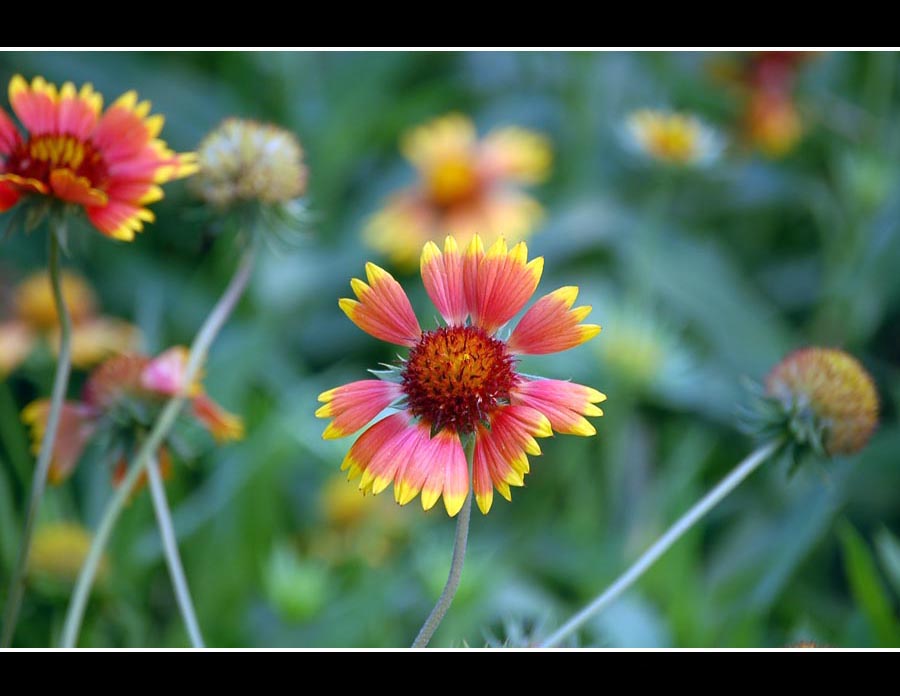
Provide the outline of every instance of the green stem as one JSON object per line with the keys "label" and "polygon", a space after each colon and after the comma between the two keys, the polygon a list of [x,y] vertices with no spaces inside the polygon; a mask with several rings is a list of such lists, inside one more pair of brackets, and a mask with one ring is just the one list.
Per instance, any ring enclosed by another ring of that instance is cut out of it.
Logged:
{"label": "green stem", "polygon": [[454,545],[450,570],[445,586],[436,604],[422,626],[412,645],[413,649],[426,647],[449,609],[459,586],[465,558],[473,497],[471,488],[472,474],[472,466],[475,438],[471,437],[465,447],[470,488],[463,506],[458,515]]}
{"label": "green stem", "polygon": [[[70,648],[75,646],[86,606],[100,561],[113,529],[141,474],[147,470],[148,463],[155,455],[174,424],[178,415],[186,400],[186,396],[178,395],[169,400],[157,418],[125,477],[105,508],[71,598],[63,631],[61,646]],[[255,251],[251,245],[246,251],[236,271],[224,293],[202,326],[191,347],[184,376],[185,385],[193,383],[212,343],[246,289],[253,269]]]}
{"label": "green stem", "polygon": [[160,474],[156,457],[150,456],[147,468],[154,507],[171,580],[176,597],[193,648],[205,648],[178,549],[177,541],[165,492],[164,484]]}
{"label": "green stem", "polygon": [[62,410],[66,396],[71,366],[71,321],[62,291],[60,264],[60,245],[59,238],[64,232],[61,227],[50,231],[49,273],[55,305],[60,327],[60,345],[46,428],[42,440],[32,482],[31,491],[22,538],[16,563],[10,582],[4,613],[3,628],[0,647],[9,648],[12,642],[25,588],[25,578],[36,521],[45,490]]}
{"label": "green stem", "polygon": [[544,648],[555,647],[567,637],[579,629],[584,623],[604,610],[632,585],[679,539],[755,470],[775,453],[781,445],[781,441],[772,441],[758,448],[735,467],[731,472],[680,518],[624,573],[602,593],[538,646]]}

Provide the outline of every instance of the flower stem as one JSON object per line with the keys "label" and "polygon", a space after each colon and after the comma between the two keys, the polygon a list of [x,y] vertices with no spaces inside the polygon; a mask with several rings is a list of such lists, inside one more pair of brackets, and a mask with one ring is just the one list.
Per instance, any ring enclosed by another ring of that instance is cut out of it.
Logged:
{"label": "flower stem", "polygon": [[601,612],[612,603],[635,582],[679,539],[756,469],[776,452],[782,443],[776,440],[761,446],[739,463],[731,472],[680,518],[624,573],[611,585],[549,637],[540,643],[539,647],[554,647],[577,630],[587,621]]}
{"label": "flower stem", "polygon": [[426,647],[449,609],[459,586],[465,558],[473,497],[471,488],[472,472],[475,438],[471,437],[465,446],[465,451],[468,467],[470,488],[463,506],[458,515],[451,565],[447,581],[437,602],[421,628],[412,645],[413,649]]}
{"label": "flower stem", "polygon": [[60,222],[60,228],[51,230],[49,244],[49,273],[54,301],[60,328],[60,344],[46,428],[42,439],[37,462],[34,472],[23,533],[15,568],[11,576],[4,613],[2,637],[0,637],[0,647],[9,648],[12,642],[25,588],[25,578],[35,525],[46,486],[62,410],[67,390],[71,366],[71,321],[62,291],[60,263],[60,236],[65,232]]}
{"label": "flower stem", "polygon": [[171,580],[176,597],[193,648],[201,648],[205,647],[178,550],[177,541],[166,496],[164,484],[160,473],[156,457],[151,456],[147,465],[151,494]]}
{"label": "flower stem", "polygon": [[[70,648],[75,646],[89,595],[104,550],[115,525],[141,474],[145,471],[174,424],[178,415],[186,400],[184,394],[170,398],[158,416],[126,475],[105,508],[71,598],[62,635],[61,646]],[[249,246],[227,288],[199,331],[191,347],[184,375],[185,384],[193,383],[210,347],[244,292],[251,276],[255,257],[254,247]]]}

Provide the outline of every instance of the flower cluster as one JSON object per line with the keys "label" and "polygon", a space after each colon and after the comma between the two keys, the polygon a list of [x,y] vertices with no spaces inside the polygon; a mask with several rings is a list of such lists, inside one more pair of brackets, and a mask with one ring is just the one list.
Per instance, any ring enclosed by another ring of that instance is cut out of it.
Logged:
{"label": "flower cluster", "polygon": [[529,467],[528,456],[542,453],[535,438],[548,437],[553,431],[584,436],[595,435],[595,428],[583,417],[603,415],[596,405],[606,397],[590,387],[552,379],[539,379],[520,374],[516,368],[517,356],[555,353],[581,345],[601,331],[598,325],[580,324],[592,309],[588,306],[572,308],[579,290],[566,286],[540,298],[523,316],[505,340],[498,331],[527,305],[542,275],[543,258],[528,260],[524,241],[509,249],[501,238],[486,250],[477,234],[463,253],[452,236],[446,239],[443,252],[431,241],[424,246],[420,261],[423,284],[446,325],[423,331],[401,286],[388,272],[371,263],[366,265],[367,282],[355,278],[350,283],[357,299],[342,299],[339,306],[357,326],[376,338],[409,348],[408,358],[378,379],[358,381],[324,392],[318,399],[325,403],[315,415],[332,420],[324,432],[324,438],[342,437],[358,431],[388,407],[397,410],[369,427],[351,447],[342,465],[350,480],[361,476],[360,489],[378,494],[393,482],[396,502],[406,505],[421,492],[422,507],[427,510],[442,496],[449,515],[456,515],[468,495],[470,483],[464,444],[474,438],[471,481],[479,508],[486,514],[491,509],[494,488],[509,501],[511,486],[522,486]]}
{"label": "flower cluster", "polygon": [[[221,443],[243,437],[243,424],[240,418],[225,411],[205,394],[199,382],[185,384],[184,375],[188,351],[177,346],[154,358],[138,354],[117,355],[107,360],[93,371],[85,384],[81,401],[64,403],[49,475],[51,483],[59,484],[70,476],[92,438],[102,440],[114,465],[114,479],[120,476],[161,407],[170,396],[183,395],[191,399],[193,417]],[[37,400],[23,410],[22,419],[31,427],[35,451],[39,448],[46,428],[49,406],[48,400]],[[162,469],[166,470],[169,454],[164,448],[159,454]]]}
{"label": "flower cluster", "polygon": [[514,242],[530,235],[542,216],[541,205],[521,191],[521,186],[539,183],[548,176],[552,157],[548,142],[540,134],[518,127],[506,127],[493,130],[480,140],[472,121],[460,114],[451,114],[415,128],[402,141],[402,152],[417,171],[418,179],[414,185],[393,195],[381,211],[372,217],[365,231],[366,239],[372,247],[387,254],[393,262],[401,266],[414,266],[424,242],[439,241],[446,235],[452,235],[464,246],[477,232],[489,246],[501,236]]}
{"label": "flower cluster", "polygon": [[[57,349],[59,341],[58,319],[49,276],[44,271],[30,276],[14,289],[11,300],[11,316],[0,324],[0,377],[14,370],[29,356],[41,338],[47,339],[53,348]],[[139,341],[139,330],[127,322],[98,314],[95,294],[85,280],[73,274],[63,273],[61,285],[63,297],[69,312],[72,324],[72,364],[79,368],[90,368],[112,354],[128,352],[136,349]]]}
{"label": "flower cluster", "polygon": [[10,209],[24,197],[38,202],[55,201],[82,207],[93,226],[106,236],[129,242],[155,216],[146,206],[163,198],[161,184],[193,173],[196,168],[193,154],[174,154],[159,137],[164,121],[162,116],[150,114],[151,105],[148,101],[139,102],[135,91],[120,96],[104,113],[102,96],[87,83],[78,90],[68,81],[60,89],[38,76],[29,83],[17,74],[8,85],[11,108],[28,134],[24,138],[6,111],[0,109],[0,212]]}

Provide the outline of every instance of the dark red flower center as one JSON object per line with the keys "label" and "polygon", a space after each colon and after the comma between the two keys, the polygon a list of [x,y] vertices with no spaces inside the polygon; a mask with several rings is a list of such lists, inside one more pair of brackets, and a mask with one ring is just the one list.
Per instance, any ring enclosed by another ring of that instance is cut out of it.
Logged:
{"label": "dark red flower center", "polygon": [[101,154],[91,143],[80,140],[70,135],[40,135],[21,143],[9,156],[5,168],[7,173],[14,174],[26,179],[34,179],[46,185],[50,183],[50,175],[53,170],[68,169],[79,177],[84,177],[90,181],[92,187],[102,189],[108,179],[108,170]]}
{"label": "dark red flower center", "polygon": [[418,344],[412,348],[403,373],[403,388],[407,397],[409,411],[437,430],[448,426],[461,433],[473,432],[479,422],[486,422],[490,414],[499,404],[508,403],[510,390],[515,385],[517,378],[514,368],[514,360],[503,342],[489,336],[480,328],[472,326],[441,327],[423,334]]}

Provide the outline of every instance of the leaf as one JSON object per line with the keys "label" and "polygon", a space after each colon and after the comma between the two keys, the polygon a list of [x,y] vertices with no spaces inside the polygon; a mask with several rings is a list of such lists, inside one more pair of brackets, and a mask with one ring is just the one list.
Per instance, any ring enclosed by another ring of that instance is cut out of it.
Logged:
{"label": "leaf", "polygon": [[893,612],[890,598],[880,576],[871,551],[862,537],[848,522],[844,521],[838,526],[838,533],[843,547],[845,571],[854,599],[870,625],[881,647],[900,647],[900,624]]}
{"label": "leaf", "polygon": [[878,534],[876,538],[876,547],[881,566],[893,586],[895,592],[900,596],[900,541],[887,529],[882,529]]}

